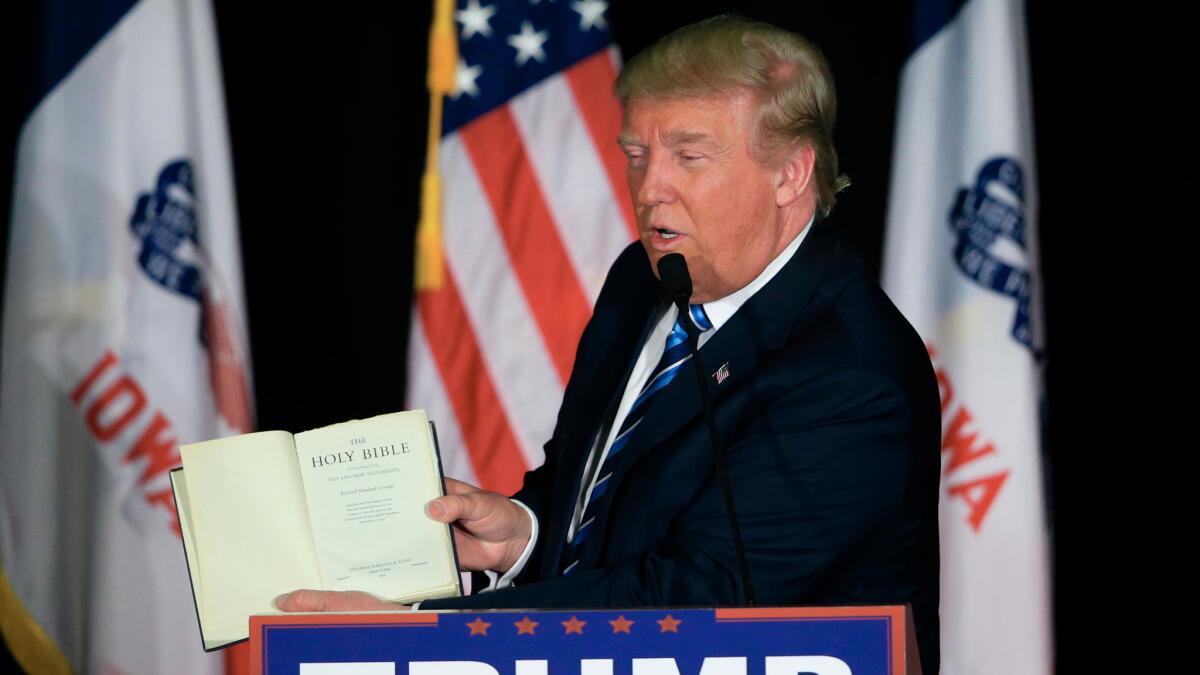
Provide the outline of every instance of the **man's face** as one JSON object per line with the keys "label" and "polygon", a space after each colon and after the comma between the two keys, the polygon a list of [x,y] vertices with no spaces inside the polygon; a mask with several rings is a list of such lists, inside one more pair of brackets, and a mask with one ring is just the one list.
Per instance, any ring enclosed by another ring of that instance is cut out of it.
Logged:
{"label": "man's face", "polygon": [[662,256],[677,251],[685,256],[693,281],[692,303],[706,302],[727,296],[750,283],[789,242],[776,199],[778,172],[759,163],[751,153],[752,106],[748,94],[733,97],[678,100],[633,99],[627,105],[619,142],[628,159],[627,179],[638,222],[639,235],[657,275],[657,262]]}

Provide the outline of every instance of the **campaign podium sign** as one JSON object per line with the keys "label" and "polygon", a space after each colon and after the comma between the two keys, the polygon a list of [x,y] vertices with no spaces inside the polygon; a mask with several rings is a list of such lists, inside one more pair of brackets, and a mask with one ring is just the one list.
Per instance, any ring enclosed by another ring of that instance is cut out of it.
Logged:
{"label": "campaign podium sign", "polygon": [[564,611],[482,611],[258,615],[250,618],[251,673],[266,675],[573,675],[920,675],[920,669],[910,613],[905,606],[872,606],[868,607],[580,610]]}

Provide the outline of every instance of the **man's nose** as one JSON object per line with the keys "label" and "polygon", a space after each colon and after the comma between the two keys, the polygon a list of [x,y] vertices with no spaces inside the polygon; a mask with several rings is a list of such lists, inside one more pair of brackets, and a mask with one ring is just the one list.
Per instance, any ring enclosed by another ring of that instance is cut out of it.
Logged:
{"label": "man's nose", "polygon": [[646,206],[652,206],[672,201],[674,193],[668,176],[660,162],[653,158],[648,162],[636,195],[639,205]]}

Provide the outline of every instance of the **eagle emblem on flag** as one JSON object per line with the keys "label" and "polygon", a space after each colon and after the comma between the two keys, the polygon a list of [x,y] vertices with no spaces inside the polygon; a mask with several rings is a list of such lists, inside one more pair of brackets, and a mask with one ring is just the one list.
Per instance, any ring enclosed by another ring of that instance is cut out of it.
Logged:
{"label": "eagle emblem on flag", "polygon": [[1024,204],[1023,172],[1019,163],[1011,157],[995,157],[986,161],[978,173],[975,186],[959,188],[949,216],[950,229],[957,235],[953,255],[957,267],[977,285],[1016,300],[1016,311],[1011,334],[1019,343],[1032,350],[1030,318],[1030,274],[1026,266],[1027,250]]}
{"label": "eagle emblem on flag", "polygon": [[169,163],[160,171],[154,191],[139,194],[130,222],[131,230],[141,243],[138,264],[151,280],[167,289],[200,302],[202,295],[201,271],[199,267],[200,253],[195,212],[195,196],[192,167],[187,159],[179,159]]}

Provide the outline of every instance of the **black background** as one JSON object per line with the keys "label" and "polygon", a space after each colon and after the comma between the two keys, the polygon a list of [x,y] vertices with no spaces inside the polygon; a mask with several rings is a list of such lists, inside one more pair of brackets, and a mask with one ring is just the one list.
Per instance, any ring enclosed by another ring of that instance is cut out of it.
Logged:
{"label": "black background", "polygon": [[[1104,661],[1109,646],[1134,646],[1157,625],[1142,618],[1148,599],[1170,598],[1186,578],[1176,576],[1195,528],[1187,508],[1186,463],[1200,448],[1194,429],[1196,368],[1200,228],[1194,212],[1197,108],[1187,96],[1197,83],[1190,41],[1198,23],[1181,5],[1102,10],[1090,4],[1069,12],[1059,3],[1027,3],[1040,207],[1038,216],[1047,332],[1045,450],[1053,545],[1057,673],[1070,673]],[[427,102],[424,86],[429,3],[335,3],[313,8],[215,0],[238,196],[259,427],[296,430],[402,408],[418,184],[424,157]],[[614,2],[607,16],[626,57],[676,26],[732,10],[802,32],[825,50],[838,84],[839,118],[835,136],[842,167],[854,184],[840,199],[832,220],[849,232],[873,270],[879,265],[899,72],[909,50],[910,3],[840,2],[747,2]],[[32,43],[33,9],[6,10],[0,39],[4,91],[15,92]],[[22,116],[11,103],[0,110],[0,185],[11,185],[13,147]],[[0,212],[8,214],[9,192],[0,189]]]}

